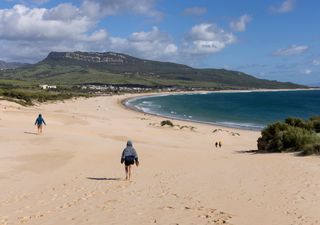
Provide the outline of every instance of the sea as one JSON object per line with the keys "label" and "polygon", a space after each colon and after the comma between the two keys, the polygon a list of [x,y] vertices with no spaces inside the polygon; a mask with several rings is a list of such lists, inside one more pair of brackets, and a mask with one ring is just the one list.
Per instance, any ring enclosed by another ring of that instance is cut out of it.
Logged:
{"label": "sea", "polygon": [[269,124],[278,121],[282,121],[289,117],[295,117],[307,119],[313,116],[320,115],[320,90],[297,90],[293,91],[250,91],[228,92],[191,93],[184,94],[171,94],[148,96],[140,97],[128,100],[126,103],[127,106],[146,113],[172,118],[218,125],[228,127],[253,130],[260,130]]}

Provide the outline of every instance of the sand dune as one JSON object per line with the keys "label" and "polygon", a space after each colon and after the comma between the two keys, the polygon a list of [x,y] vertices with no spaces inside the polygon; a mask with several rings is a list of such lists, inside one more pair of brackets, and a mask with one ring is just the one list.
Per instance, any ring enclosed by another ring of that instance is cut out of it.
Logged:
{"label": "sand dune", "polygon": [[[320,224],[320,162],[318,157],[298,157],[291,154],[256,154],[250,150],[256,150],[256,141],[259,136],[259,132],[231,129],[180,121],[173,121],[181,127],[172,128],[159,126],[161,118],[128,110],[119,105],[120,100],[129,96],[119,96],[72,100],[26,108],[6,101],[0,101],[0,224],[150,224],[232,224],[253,225]],[[124,170],[120,162],[120,155],[128,139],[132,140],[140,158],[140,167],[134,168],[132,182],[124,181]],[[43,135],[36,135],[36,130],[33,124],[38,113],[42,113],[47,123]],[[214,148],[215,141],[222,141],[222,148]]]}

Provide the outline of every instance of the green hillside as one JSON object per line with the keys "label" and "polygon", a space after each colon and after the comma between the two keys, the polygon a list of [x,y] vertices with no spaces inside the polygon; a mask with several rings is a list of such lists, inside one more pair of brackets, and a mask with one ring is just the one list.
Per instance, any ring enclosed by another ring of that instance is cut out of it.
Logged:
{"label": "green hillside", "polygon": [[36,84],[45,83],[59,85],[75,85],[92,83],[97,84],[141,85],[153,87],[166,86],[191,87],[214,89],[241,89],[264,88],[276,89],[279,88],[303,88],[304,86],[296,84],[279,82],[259,79],[241,72],[221,69],[198,69],[180,64],[147,60],[137,58],[123,54],[110,52],[102,53],[74,52],[51,52],[44,60],[38,63],[21,68],[9,70],[4,70],[0,72],[0,78],[9,80],[11,79],[29,82]]}

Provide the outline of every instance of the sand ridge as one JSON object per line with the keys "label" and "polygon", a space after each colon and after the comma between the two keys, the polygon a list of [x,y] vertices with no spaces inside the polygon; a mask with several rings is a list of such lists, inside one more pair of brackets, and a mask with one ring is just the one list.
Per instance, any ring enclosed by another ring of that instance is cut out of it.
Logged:
{"label": "sand ridge", "polygon": [[[27,108],[0,100],[0,184],[2,190],[0,194],[0,224],[241,224],[245,225],[298,224],[320,224],[320,177],[319,173],[320,165],[318,157],[297,157],[291,154],[256,154],[250,150],[256,149],[256,142],[260,132],[240,130],[173,120],[179,127],[172,128],[159,126],[161,118],[132,111],[121,107],[119,103],[129,95],[74,100],[40,105]],[[120,162],[120,155],[128,139],[132,140],[140,158],[140,167],[134,168],[132,182],[124,181],[124,170]],[[42,113],[48,125],[41,136],[35,135],[36,130],[33,124],[38,113]],[[222,148],[214,148],[215,141],[222,141]],[[195,130],[187,129],[194,126]]]}

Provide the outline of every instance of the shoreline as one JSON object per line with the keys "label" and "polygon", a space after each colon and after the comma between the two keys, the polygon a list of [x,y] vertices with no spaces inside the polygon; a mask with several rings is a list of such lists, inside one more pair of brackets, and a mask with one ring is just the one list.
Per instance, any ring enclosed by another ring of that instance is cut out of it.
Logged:
{"label": "shoreline", "polygon": [[177,95],[192,95],[199,94],[222,93],[241,93],[264,92],[275,92],[298,91],[309,91],[320,90],[320,88],[312,88],[308,89],[266,89],[244,90],[231,90],[209,91],[196,91],[176,92],[154,93],[149,93],[135,94],[122,100],[121,99],[121,104],[124,108],[138,112],[144,114],[152,115],[158,117],[166,119],[170,119],[175,120],[189,122],[197,124],[204,124],[224,128],[228,128],[242,130],[260,132],[265,128],[261,127],[248,126],[248,127],[240,125],[229,126],[224,124],[211,122],[202,121],[182,118],[165,115],[158,113],[146,112],[134,106],[129,104],[131,100],[132,101],[139,99],[149,98],[162,96]]}
{"label": "shoreline", "polygon": [[175,120],[183,122],[187,122],[197,124],[207,125],[211,126],[216,127],[227,129],[232,129],[246,131],[259,132],[264,128],[260,129],[256,129],[250,128],[248,126],[247,130],[245,127],[237,126],[224,126],[223,124],[215,123],[208,122],[195,120],[189,119],[185,119],[176,117],[172,117],[160,114],[145,112],[133,106],[128,105],[127,103],[129,100],[133,100],[138,98],[140,97],[130,97],[123,99],[120,103],[120,105],[124,108],[131,111],[137,112],[141,114],[149,115],[164,119],[168,119]]}
{"label": "shoreline", "polygon": [[160,114],[145,112],[133,106],[127,105],[128,101],[137,99],[142,98],[146,98],[154,96],[160,96],[156,94],[146,95],[141,94],[141,97],[140,95],[132,97],[127,97],[121,100],[119,104],[121,107],[127,110],[136,112],[140,114],[142,114],[154,116],[158,118],[175,120],[177,121],[193,123],[196,125],[199,124],[204,125],[208,125],[213,127],[217,127],[220,129],[233,129],[241,131],[246,131],[259,132],[263,129],[250,129],[248,126],[247,130],[245,127],[231,126],[225,126],[221,124],[195,120],[189,119],[185,119],[176,117],[172,117]]}

